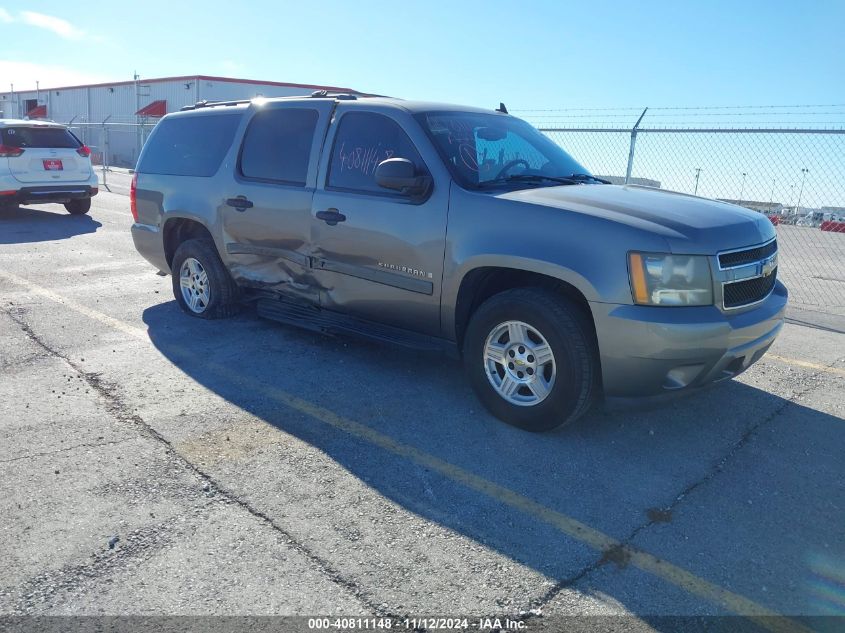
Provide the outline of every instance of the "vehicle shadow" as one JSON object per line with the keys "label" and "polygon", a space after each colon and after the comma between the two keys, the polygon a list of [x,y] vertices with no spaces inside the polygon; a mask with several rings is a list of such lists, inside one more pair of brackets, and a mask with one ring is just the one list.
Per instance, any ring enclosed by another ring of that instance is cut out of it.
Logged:
{"label": "vehicle shadow", "polygon": [[96,232],[102,225],[88,215],[73,215],[66,213],[63,209],[57,212],[27,207],[19,207],[12,209],[0,209],[0,244],[26,243],[59,240],[68,238],[78,235]]}
{"label": "vehicle shadow", "polygon": [[[731,612],[642,571],[614,551],[597,551],[566,534],[541,512],[529,512],[495,490],[506,489],[624,543],[635,534],[633,545],[780,613],[813,614],[821,611],[814,585],[820,572],[809,561],[822,559],[828,568],[845,560],[834,514],[845,500],[839,459],[845,447],[845,426],[839,418],[793,403],[771,392],[783,387],[775,375],[766,391],[733,381],[683,400],[637,408],[600,407],[573,426],[544,434],[530,434],[504,425],[483,412],[472,395],[458,362],[348,339],[324,337],[244,315],[232,321],[203,322],[183,315],[173,301],[148,308],[143,315],[152,344],[168,359],[199,384],[263,421],[312,445],[385,498],[420,517],[469,538],[542,575],[557,588],[597,594],[646,620],[661,607],[673,615],[717,615]],[[349,433],[281,403],[273,394],[281,392],[356,422],[411,451],[400,455],[362,433]],[[246,452],[226,473],[278,490],[280,477],[300,477],[303,491],[314,484],[315,473],[268,469],[268,461]],[[407,455],[431,455],[461,471],[449,476]],[[488,494],[475,489],[460,472],[492,482],[497,488]],[[290,511],[262,497],[250,499],[268,514]],[[677,630],[678,622],[649,621],[658,630]],[[591,565],[596,568],[583,583],[569,584]],[[821,508],[823,496],[832,506]]]}

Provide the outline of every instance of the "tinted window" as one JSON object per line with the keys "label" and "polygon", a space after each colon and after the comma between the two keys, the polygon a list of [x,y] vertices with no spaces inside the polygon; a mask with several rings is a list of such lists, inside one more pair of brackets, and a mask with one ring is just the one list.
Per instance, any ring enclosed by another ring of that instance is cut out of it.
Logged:
{"label": "tinted window", "polygon": [[397,123],[385,116],[372,113],[348,113],[341,119],[334,144],[327,185],[331,187],[384,194],[395,193],[376,184],[374,176],[377,165],[388,158],[405,158],[411,160],[420,172],[425,169],[423,162],[412,142]]}
{"label": "tinted window", "polygon": [[3,145],[21,148],[77,148],[82,145],[75,136],[64,128],[52,127],[12,127],[0,129],[0,137]]}
{"label": "tinted window", "polygon": [[143,173],[189,176],[212,176],[217,170],[232,142],[235,131],[241,119],[241,113],[231,114],[192,116],[181,116],[163,119],[156,127],[146,145],[137,170]]}
{"label": "tinted window", "polygon": [[318,111],[310,109],[271,109],[257,113],[250,123],[245,136],[242,149],[240,167],[242,175],[246,177],[301,185],[305,185],[312,144],[318,118]]}

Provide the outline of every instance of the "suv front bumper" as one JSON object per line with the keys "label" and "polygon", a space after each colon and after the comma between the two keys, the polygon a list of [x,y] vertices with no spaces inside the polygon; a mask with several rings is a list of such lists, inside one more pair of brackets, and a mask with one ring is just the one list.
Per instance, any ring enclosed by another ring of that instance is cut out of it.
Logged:
{"label": "suv front bumper", "polygon": [[783,324],[788,295],[787,289],[778,281],[768,298],[750,310],[734,313],[727,313],[714,306],[673,308],[610,304],[591,302],[601,358],[604,391],[606,396],[617,397],[649,396],[701,387],[736,376],[761,358],[775,340]]}
{"label": "suv front bumper", "polygon": [[0,200],[15,203],[19,205],[38,203],[64,203],[76,199],[90,198],[98,194],[98,187],[86,184],[71,184],[52,186],[35,186],[23,187],[10,194],[0,195]]}

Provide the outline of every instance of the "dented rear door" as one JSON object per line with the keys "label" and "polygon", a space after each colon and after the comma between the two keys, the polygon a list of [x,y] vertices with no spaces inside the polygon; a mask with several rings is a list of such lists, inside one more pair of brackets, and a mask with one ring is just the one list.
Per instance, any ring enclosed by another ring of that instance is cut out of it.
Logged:
{"label": "dented rear door", "polygon": [[318,296],[311,279],[309,260],[312,203],[317,175],[317,164],[323,139],[334,104],[333,100],[316,100],[311,101],[279,102],[253,106],[241,141],[237,159],[221,210],[227,265],[234,278],[243,285],[308,296],[317,302]]}

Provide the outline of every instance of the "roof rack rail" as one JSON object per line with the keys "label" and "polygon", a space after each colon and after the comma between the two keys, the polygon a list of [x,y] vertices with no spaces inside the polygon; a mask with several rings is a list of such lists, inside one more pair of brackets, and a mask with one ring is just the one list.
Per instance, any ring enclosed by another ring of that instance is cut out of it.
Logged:
{"label": "roof rack rail", "polygon": [[339,100],[357,100],[357,96],[353,94],[345,93],[334,93],[324,89],[322,90],[317,90],[311,93],[310,97],[315,98],[331,98]]}
{"label": "roof rack rail", "polygon": [[239,105],[249,103],[253,100],[249,99],[246,99],[244,100],[218,101],[206,101],[208,100],[199,101],[192,105],[187,105],[180,108],[180,111],[185,111],[198,109],[207,107],[230,106]]}

